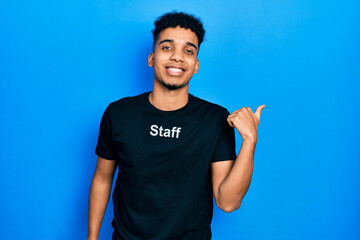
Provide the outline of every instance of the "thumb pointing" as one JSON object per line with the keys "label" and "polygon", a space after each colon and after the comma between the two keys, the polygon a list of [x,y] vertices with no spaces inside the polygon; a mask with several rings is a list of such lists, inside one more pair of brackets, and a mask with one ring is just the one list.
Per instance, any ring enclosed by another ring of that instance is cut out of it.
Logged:
{"label": "thumb pointing", "polygon": [[260,116],[263,109],[264,107],[265,109],[266,105],[263,105],[259,106],[256,110],[255,115],[258,119],[260,122]]}

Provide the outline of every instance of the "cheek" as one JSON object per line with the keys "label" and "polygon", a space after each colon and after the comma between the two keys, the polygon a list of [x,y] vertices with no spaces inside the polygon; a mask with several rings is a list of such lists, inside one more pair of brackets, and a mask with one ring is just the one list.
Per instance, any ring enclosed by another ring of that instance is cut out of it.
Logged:
{"label": "cheek", "polygon": [[164,61],[169,58],[168,54],[164,52],[160,53],[158,53],[154,55],[154,59],[158,62],[160,62]]}
{"label": "cheek", "polygon": [[161,67],[161,58],[157,57],[159,56],[154,56],[154,62],[153,60],[154,68],[154,69],[158,69],[159,67],[160,65]]}
{"label": "cheek", "polygon": [[196,73],[197,70],[197,62],[192,59],[193,60],[189,63],[189,67],[190,65],[193,73],[195,71]]}
{"label": "cheek", "polygon": [[154,73],[155,75],[159,75],[161,71],[158,65],[156,63],[154,66]]}

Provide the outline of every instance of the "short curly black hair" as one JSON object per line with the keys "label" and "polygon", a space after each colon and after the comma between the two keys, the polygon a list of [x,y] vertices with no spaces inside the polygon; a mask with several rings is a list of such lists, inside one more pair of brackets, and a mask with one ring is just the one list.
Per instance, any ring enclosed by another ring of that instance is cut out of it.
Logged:
{"label": "short curly black hair", "polygon": [[204,39],[205,35],[205,31],[202,23],[201,20],[193,15],[187,13],[181,12],[173,11],[168,13],[167,13],[157,18],[158,19],[154,22],[155,28],[151,31],[153,35],[153,47],[154,47],[159,37],[160,32],[165,29],[171,27],[175,27],[179,26],[182,28],[189,29],[195,33],[198,39],[198,46],[200,49],[200,46]]}

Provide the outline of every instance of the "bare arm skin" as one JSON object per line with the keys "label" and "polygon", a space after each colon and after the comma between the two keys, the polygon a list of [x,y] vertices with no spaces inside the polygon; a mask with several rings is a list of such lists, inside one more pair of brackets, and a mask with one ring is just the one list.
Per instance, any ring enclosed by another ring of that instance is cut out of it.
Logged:
{"label": "bare arm skin", "polygon": [[220,209],[226,212],[231,212],[239,208],[244,197],[250,185],[253,169],[254,156],[257,139],[257,128],[260,121],[260,114],[265,105],[259,106],[254,114],[250,108],[243,108],[236,111],[229,115],[228,120],[229,125],[237,129],[243,140],[241,148],[235,162],[233,160],[217,162],[211,164],[212,173],[213,191],[216,203]]}
{"label": "bare arm skin", "polygon": [[87,240],[97,240],[99,235],[100,229],[105,212],[109,199],[114,175],[116,168],[116,160],[109,160],[99,157],[98,156],[97,161],[96,169],[91,183],[89,198],[88,221],[88,231]]}
{"label": "bare arm skin", "polygon": [[235,162],[235,164],[233,160],[217,162],[211,164],[212,171],[213,187],[214,196],[217,204],[219,208],[226,212],[231,212],[239,208],[244,197],[250,185],[253,169],[253,163],[254,155],[255,143],[247,142],[243,142],[241,149],[239,153]]}

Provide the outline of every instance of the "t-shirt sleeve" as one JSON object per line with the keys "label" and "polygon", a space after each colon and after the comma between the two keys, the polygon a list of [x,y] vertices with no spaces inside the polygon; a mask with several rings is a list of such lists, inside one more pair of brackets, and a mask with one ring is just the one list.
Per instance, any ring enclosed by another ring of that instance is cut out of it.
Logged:
{"label": "t-shirt sleeve", "polygon": [[236,159],[235,146],[235,136],[234,129],[228,124],[227,119],[229,112],[226,110],[221,118],[220,126],[221,130],[219,137],[216,144],[214,154],[211,162],[215,162],[229,160],[234,160]]}
{"label": "t-shirt sleeve", "polygon": [[109,110],[109,106],[108,106],[105,111],[102,117],[100,125],[98,140],[97,145],[95,150],[95,154],[105,159],[111,160],[115,160],[116,158],[116,153],[113,145],[112,138],[112,127],[111,118]]}

